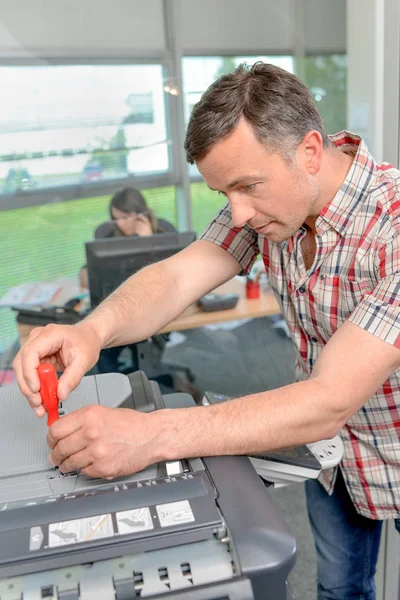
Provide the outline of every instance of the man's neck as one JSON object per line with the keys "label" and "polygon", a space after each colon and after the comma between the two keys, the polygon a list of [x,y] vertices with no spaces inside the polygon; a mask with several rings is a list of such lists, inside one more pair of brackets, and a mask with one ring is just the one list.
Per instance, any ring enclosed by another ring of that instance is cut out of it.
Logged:
{"label": "man's neck", "polygon": [[332,200],[345,180],[353,162],[355,156],[340,151],[335,148],[332,148],[325,151],[319,176],[321,182],[320,193],[314,205],[314,214],[310,215],[305,221],[305,225],[309,228],[312,233],[315,234],[315,223],[323,207]]}

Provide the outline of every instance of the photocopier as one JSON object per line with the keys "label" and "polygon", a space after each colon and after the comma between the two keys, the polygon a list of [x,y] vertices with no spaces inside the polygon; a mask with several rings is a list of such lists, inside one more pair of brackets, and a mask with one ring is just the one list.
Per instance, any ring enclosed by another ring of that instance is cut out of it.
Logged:
{"label": "photocopier", "polygon": [[[187,600],[286,600],[292,597],[286,580],[294,565],[296,552],[295,539],[271,500],[264,484],[248,457],[219,457],[190,459],[152,465],[140,473],[112,480],[91,479],[78,472],[63,474],[48,463],[47,430],[45,419],[38,420],[15,384],[0,389],[0,600],[130,600],[136,598]],[[147,412],[165,407],[172,408],[192,406],[194,401],[188,394],[174,393],[162,396],[157,385],[139,371],[129,376],[118,374],[89,375],[84,378],[61,408],[65,414],[88,404],[130,408]]]}

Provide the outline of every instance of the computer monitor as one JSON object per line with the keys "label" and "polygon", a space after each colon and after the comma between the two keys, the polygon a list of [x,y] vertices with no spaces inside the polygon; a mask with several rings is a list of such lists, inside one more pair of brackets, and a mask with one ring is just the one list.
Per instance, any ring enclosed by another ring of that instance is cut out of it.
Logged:
{"label": "computer monitor", "polygon": [[196,232],[172,233],[167,232],[144,237],[123,237],[90,241],[85,244],[86,252],[90,298],[92,307],[96,306],[130,276],[145,266],[172,256],[196,240]]}

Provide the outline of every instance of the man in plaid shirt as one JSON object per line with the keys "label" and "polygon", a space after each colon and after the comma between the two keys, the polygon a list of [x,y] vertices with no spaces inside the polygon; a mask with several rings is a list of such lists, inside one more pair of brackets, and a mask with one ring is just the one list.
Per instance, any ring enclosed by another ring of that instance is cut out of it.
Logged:
{"label": "man in plaid shirt", "polygon": [[239,273],[247,273],[259,252],[289,327],[297,352],[298,382],[278,389],[256,394],[214,406],[143,414],[99,407],[77,411],[52,424],[48,437],[52,460],[63,471],[81,469],[86,475],[113,477],[139,470],[154,462],[201,455],[246,454],[298,445],[332,437],[340,431],[345,450],[341,467],[307,484],[308,509],[317,547],[319,600],[375,599],[374,576],[383,518],[400,520],[400,248],[400,173],[388,164],[377,165],[360,138],[346,131],[328,138],[320,116],[306,87],[294,76],[274,66],[259,63],[248,69],[243,66],[213,84],[192,111],[185,144],[188,161],[197,165],[207,184],[227,197],[228,202],[205,231],[201,239],[174,257],[146,268],[128,280],[79,325],[50,327],[35,331],[14,362],[18,383],[39,416],[44,416],[36,370],[40,360],[53,360],[59,370],[66,369],[59,382],[59,397],[63,400],[96,361],[101,348],[141,341],[156,332],[206,292]]}

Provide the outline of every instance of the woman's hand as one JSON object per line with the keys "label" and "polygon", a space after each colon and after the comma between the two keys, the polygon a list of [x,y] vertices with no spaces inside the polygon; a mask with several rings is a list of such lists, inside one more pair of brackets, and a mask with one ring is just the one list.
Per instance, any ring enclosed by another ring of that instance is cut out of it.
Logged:
{"label": "woman's hand", "polygon": [[151,236],[153,233],[151,224],[148,218],[143,214],[137,214],[133,223],[133,234],[140,236]]}
{"label": "woman's hand", "polygon": [[148,217],[144,214],[131,214],[128,216],[117,220],[117,225],[121,232],[126,236],[138,235],[139,236],[151,236],[153,233],[151,223]]}

